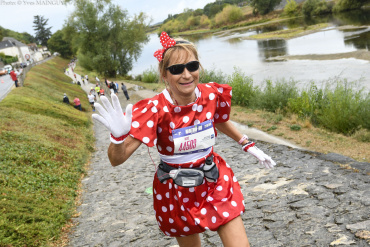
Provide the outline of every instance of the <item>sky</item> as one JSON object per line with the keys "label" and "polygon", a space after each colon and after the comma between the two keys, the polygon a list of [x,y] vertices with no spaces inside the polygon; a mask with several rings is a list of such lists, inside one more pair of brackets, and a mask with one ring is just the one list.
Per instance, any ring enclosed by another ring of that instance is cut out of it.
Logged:
{"label": "sky", "polygon": [[[34,36],[33,24],[34,16],[39,15],[44,16],[45,19],[48,19],[48,23],[47,27],[51,27],[52,34],[53,33],[62,28],[68,16],[74,11],[74,7],[72,4],[66,5],[63,4],[62,0],[0,0],[0,8],[1,18],[0,25],[4,28],[19,32],[26,32]],[[175,14],[182,13],[185,8],[195,9],[202,8],[208,3],[215,2],[215,0],[132,0],[112,0],[113,3],[121,6],[122,8],[127,10],[130,16],[144,12],[152,20],[150,24],[161,22],[167,18],[169,14]]]}

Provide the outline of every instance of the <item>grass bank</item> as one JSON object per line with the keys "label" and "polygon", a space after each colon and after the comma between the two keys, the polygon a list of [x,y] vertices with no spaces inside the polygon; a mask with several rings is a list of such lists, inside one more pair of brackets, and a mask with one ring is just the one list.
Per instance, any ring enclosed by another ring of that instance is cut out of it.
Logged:
{"label": "grass bank", "polygon": [[75,96],[79,97],[86,110],[91,111],[85,92],[79,86],[70,83],[71,79],[63,74],[63,69],[69,62],[57,57],[33,68],[27,73],[23,87],[13,89],[4,100],[0,102],[0,216],[0,246],[59,246],[62,229],[70,219],[75,210],[75,202],[80,181],[85,172],[85,166],[93,149],[94,137],[92,129],[92,123],[89,112],[76,110],[72,105],[62,103],[63,93],[67,94],[71,100]]}

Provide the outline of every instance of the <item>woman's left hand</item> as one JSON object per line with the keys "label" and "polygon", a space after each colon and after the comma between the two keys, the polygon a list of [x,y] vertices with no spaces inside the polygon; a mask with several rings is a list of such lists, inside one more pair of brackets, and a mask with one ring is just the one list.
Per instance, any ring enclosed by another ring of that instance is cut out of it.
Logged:
{"label": "woman's left hand", "polygon": [[[254,146],[254,145],[247,148],[246,149],[243,145],[243,150],[253,155],[254,156],[259,160],[260,164],[264,165],[267,169],[269,169],[273,168],[276,164],[272,159],[261,150]],[[246,143],[245,147],[247,145]]]}

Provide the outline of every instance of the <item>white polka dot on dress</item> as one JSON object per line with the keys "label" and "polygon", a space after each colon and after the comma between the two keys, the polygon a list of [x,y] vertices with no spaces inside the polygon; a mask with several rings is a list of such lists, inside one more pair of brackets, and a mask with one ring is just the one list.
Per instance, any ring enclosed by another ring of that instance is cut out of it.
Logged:
{"label": "white polka dot on dress", "polygon": [[197,111],[197,104],[193,104],[192,109],[193,111]]}
{"label": "white polka dot on dress", "polygon": [[188,232],[190,230],[189,227],[185,227],[182,229],[186,232]]}
{"label": "white polka dot on dress", "polygon": [[174,220],[172,218],[169,218],[169,223],[172,223],[170,224],[174,223]]}
{"label": "white polka dot on dress", "polygon": [[144,113],[147,112],[147,108],[145,108],[140,112]]}
{"label": "white polka dot on dress", "polygon": [[224,202],[228,200],[228,198],[225,198],[221,199],[222,202]]}
{"label": "white polka dot on dress", "polygon": [[185,209],[183,205],[180,206],[182,207],[180,207],[182,211],[185,211]]}
{"label": "white polka dot on dress", "polygon": [[212,223],[216,223],[216,217],[214,215],[211,220],[212,220]]}
{"label": "white polka dot on dress", "polygon": [[197,118],[194,122],[194,125],[196,125],[200,124],[200,122]]}
{"label": "white polka dot on dress", "polygon": [[158,133],[161,133],[162,132],[162,128],[158,127],[157,129]]}
{"label": "white polka dot on dress", "polygon": [[199,205],[199,202],[194,202],[194,205],[197,207],[199,207],[200,203]]}
{"label": "white polka dot on dress", "polygon": [[210,196],[208,196],[207,199],[207,201],[213,201],[213,198]]}
{"label": "white polka dot on dress", "polygon": [[184,116],[186,117],[183,117],[183,122],[186,123],[189,121],[189,117],[188,116]]}
{"label": "white polka dot on dress", "polygon": [[167,208],[164,206],[162,206],[162,210],[163,212],[167,212]]}
{"label": "white polka dot on dress", "polygon": [[207,212],[206,208],[202,208],[201,210],[201,214],[205,215]]}
{"label": "white polka dot on dress", "polygon": [[235,207],[237,206],[237,203],[234,201],[233,202],[232,200],[231,205]]}
{"label": "white polka dot on dress", "polygon": [[201,221],[197,218],[194,219],[196,225],[198,225],[200,222]]}
{"label": "white polka dot on dress", "polygon": [[151,128],[154,126],[154,122],[151,120],[150,119],[147,123],[147,125],[150,129]]}
{"label": "white polka dot on dress", "polygon": [[168,137],[169,141],[173,142],[173,138],[174,137],[170,136]]}
{"label": "white polka dot on dress", "polygon": [[224,179],[225,181],[229,181],[229,177],[226,175],[224,175]]}
{"label": "white polka dot on dress", "polygon": [[[217,186],[216,190],[221,191],[223,190],[221,189],[223,189],[221,185]],[[226,179],[226,181],[227,181],[227,180]]]}
{"label": "white polka dot on dress", "polygon": [[207,112],[206,114],[206,118],[209,119],[211,119],[212,115],[212,113],[211,112]]}
{"label": "white polka dot on dress", "polygon": [[216,112],[214,116],[216,120],[217,119],[219,118],[219,114],[217,113]]}
{"label": "white polka dot on dress", "polygon": [[175,106],[174,111],[177,113],[181,112],[181,108],[180,107],[176,107]]}
{"label": "white polka dot on dress", "polygon": [[183,201],[185,203],[189,202],[189,198],[184,198]]}
{"label": "white polka dot on dress", "polygon": [[172,148],[168,146],[167,145],[166,149],[168,152],[172,152]]}
{"label": "white polka dot on dress", "polygon": [[133,122],[132,123],[132,127],[134,128],[138,128],[140,126],[139,122],[135,121]]}
{"label": "white polka dot on dress", "polygon": [[226,103],[225,102],[221,102],[220,105],[221,107],[225,107],[226,105]]}
{"label": "white polka dot on dress", "polygon": [[211,100],[215,99],[215,94],[214,93],[210,93],[209,96],[210,101]]}
{"label": "white polka dot on dress", "polygon": [[183,221],[187,221],[187,218],[185,216],[181,216],[181,218]]}
{"label": "white polka dot on dress", "polygon": [[203,192],[202,192],[201,196],[204,197],[206,196],[207,192],[205,191]]}
{"label": "white polka dot on dress", "polygon": [[166,192],[165,196],[167,197],[165,198],[169,198],[169,192]]}
{"label": "white polka dot on dress", "polygon": [[163,221],[162,217],[160,216],[158,216],[159,220],[162,221]]}
{"label": "white polka dot on dress", "polygon": [[170,122],[170,126],[173,130],[175,128],[175,124],[172,122]]}
{"label": "white polka dot on dress", "polygon": [[142,139],[143,143],[147,143],[146,144],[150,142],[150,139],[147,137],[145,137]]}
{"label": "white polka dot on dress", "polygon": [[200,112],[202,112],[203,108],[203,106],[202,105],[198,105],[197,107],[197,111]]}
{"label": "white polka dot on dress", "polygon": [[223,212],[223,216],[225,217],[229,217],[229,213],[227,212]]}
{"label": "white polka dot on dress", "polygon": [[153,103],[156,107],[158,104],[158,100],[154,100]]}
{"label": "white polka dot on dress", "polygon": [[236,182],[237,182],[237,178],[234,176],[233,177],[233,181]]}
{"label": "white polka dot on dress", "polygon": [[169,112],[168,108],[166,107],[168,106],[164,106],[163,108],[164,112]]}
{"label": "white polka dot on dress", "polygon": [[223,119],[227,119],[228,118],[228,114],[224,114],[222,117]]}
{"label": "white polka dot on dress", "polygon": [[158,112],[157,108],[154,106],[151,108],[152,113],[153,112],[154,113]]}
{"label": "white polka dot on dress", "polygon": [[222,94],[223,92],[223,88],[221,87],[217,89],[219,90],[218,91]]}
{"label": "white polka dot on dress", "polygon": [[170,204],[170,210],[171,212],[174,208],[174,205],[172,204]]}
{"label": "white polka dot on dress", "polygon": [[158,200],[162,200],[162,196],[159,194],[158,193],[156,197],[157,199]]}
{"label": "white polka dot on dress", "polygon": [[158,145],[157,147],[159,151],[162,151],[162,147]]}
{"label": "white polka dot on dress", "polygon": [[181,199],[182,194],[181,190],[180,192],[179,190],[178,194]]}
{"label": "white polka dot on dress", "polygon": [[175,228],[174,230],[173,227],[170,231],[174,233],[176,233],[177,232]]}

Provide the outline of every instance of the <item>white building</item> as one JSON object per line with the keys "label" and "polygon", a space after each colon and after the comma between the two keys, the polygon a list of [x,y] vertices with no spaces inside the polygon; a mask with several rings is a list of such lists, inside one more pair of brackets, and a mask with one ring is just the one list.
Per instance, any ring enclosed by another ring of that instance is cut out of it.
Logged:
{"label": "white building", "polygon": [[0,43],[0,52],[5,54],[6,55],[16,57],[14,56],[18,56],[18,61],[24,63],[31,59],[31,55],[29,49],[27,45],[22,43],[15,39],[10,37],[4,37],[2,41]]}

